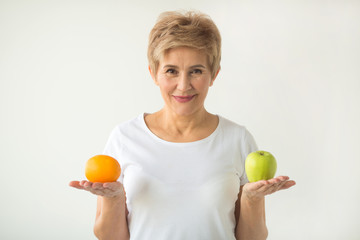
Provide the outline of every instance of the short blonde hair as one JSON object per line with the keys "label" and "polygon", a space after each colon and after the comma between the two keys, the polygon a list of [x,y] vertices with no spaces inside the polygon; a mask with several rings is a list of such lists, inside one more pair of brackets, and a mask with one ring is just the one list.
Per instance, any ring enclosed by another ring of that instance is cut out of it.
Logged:
{"label": "short blonde hair", "polygon": [[178,47],[189,47],[203,51],[207,54],[213,79],[220,68],[221,52],[221,37],[218,28],[208,15],[199,12],[189,11],[184,13],[177,11],[171,11],[169,12],[165,12],[160,15],[149,36],[148,53],[147,52],[150,69],[156,75],[160,60],[167,50]]}

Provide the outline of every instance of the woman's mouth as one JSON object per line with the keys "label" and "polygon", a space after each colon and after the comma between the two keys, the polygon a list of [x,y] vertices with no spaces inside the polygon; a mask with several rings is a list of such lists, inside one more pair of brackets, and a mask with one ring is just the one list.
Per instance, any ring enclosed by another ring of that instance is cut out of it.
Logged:
{"label": "woman's mouth", "polygon": [[196,95],[193,95],[189,96],[173,96],[176,101],[181,103],[185,103],[191,101],[194,97]]}

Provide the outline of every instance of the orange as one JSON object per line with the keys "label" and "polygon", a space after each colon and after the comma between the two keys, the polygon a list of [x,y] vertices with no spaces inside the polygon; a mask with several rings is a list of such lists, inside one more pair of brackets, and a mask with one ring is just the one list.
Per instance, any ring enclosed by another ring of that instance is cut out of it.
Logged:
{"label": "orange", "polygon": [[87,179],[91,182],[115,182],[119,178],[121,171],[120,165],[119,164],[117,160],[109,156],[105,155],[98,155],[91,157],[87,162],[85,168],[85,175]]}

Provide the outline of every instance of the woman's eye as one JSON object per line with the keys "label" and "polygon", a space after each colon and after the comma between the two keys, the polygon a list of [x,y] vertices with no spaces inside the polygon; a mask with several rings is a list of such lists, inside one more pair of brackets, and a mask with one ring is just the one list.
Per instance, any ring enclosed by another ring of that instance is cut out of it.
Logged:
{"label": "woman's eye", "polygon": [[174,69],[168,69],[167,68],[166,73],[172,74],[176,74],[176,70]]}
{"label": "woman's eye", "polygon": [[200,69],[195,69],[191,71],[191,74],[202,74],[202,70]]}

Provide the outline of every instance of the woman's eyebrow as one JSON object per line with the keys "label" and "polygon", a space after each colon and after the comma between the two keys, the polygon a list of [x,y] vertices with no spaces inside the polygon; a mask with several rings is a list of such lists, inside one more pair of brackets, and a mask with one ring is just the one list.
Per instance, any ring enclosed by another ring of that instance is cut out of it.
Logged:
{"label": "woman's eyebrow", "polygon": [[[203,65],[201,64],[198,64],[190,66],[190,68],[202,68],[206,69],[207,68]],[[168,65],[164,65],[163,68],[178,68],[178,66],[170,64],[166,64]]]}
{"label": "woman's eyebrow", "polygon": [[204,68],[205,70],[206,67],[200,64],[196,64],[198,65],[194,65],[189,68]]}
{"label": "woman's eyebrow", "polygon": [[164,68],[177,68],[177,66],[175,65],[168,64],[163,67]]}

